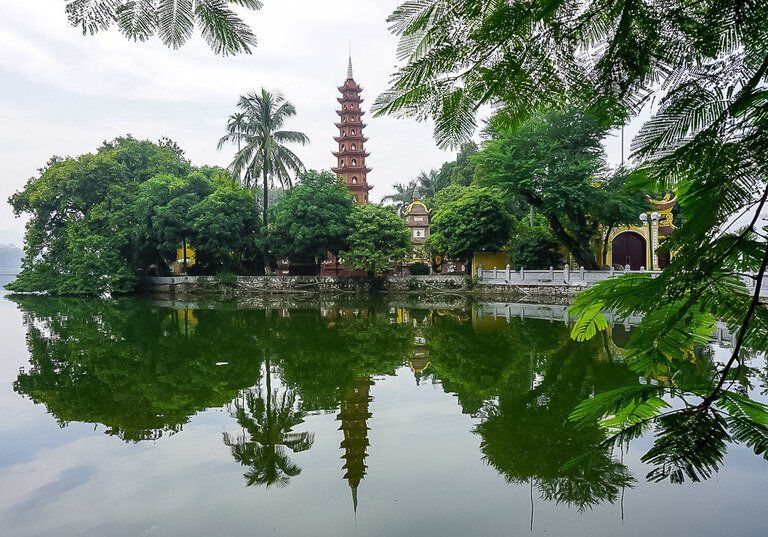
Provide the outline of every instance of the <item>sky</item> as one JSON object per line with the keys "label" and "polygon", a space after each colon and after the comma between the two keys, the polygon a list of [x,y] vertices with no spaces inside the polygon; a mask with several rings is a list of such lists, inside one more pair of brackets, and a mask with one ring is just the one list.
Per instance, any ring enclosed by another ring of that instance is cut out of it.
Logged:
{"label": "sky", "polygon": [[[87,37],[67,23],[63,0],[3,1],[0,8],[0,242],[22,243],[23,221],[14,217],[6,200],[53,155],[70,156],[93,151],[105,140],[129,133],[137,138],[156,140],[166,136],[178,142],[195,165],[229,165],[233,150],[216,151],[216,143],[239,95],[262,88],[282,91],[299,112],[285,127],[307,133],[312,144],[295,150],[308,168],[327,169],[332,165],[338,88],[346,77],[347,56],[351,46],[356,81],[362,85],[365,111],[384,89],[396,65],[396,38],[388,32],[386,18],[401,0],[265,0],[263,9],[257,12],[241,12],[260,40],[253,54],[230,57],[216,56],[198,35],[179,50],[168,49],[155,39],[145,43],[128,42],[116,29]],[[369,113],[364,119],[369,137],[371,198],[375,202],[391,191],[392,183],[406,181],[453,158],[454,153],[437,149],[432,137],[432,124],[408,119],[372,118]],[[618,137],[606,141],[610,161],[619,158]]]}

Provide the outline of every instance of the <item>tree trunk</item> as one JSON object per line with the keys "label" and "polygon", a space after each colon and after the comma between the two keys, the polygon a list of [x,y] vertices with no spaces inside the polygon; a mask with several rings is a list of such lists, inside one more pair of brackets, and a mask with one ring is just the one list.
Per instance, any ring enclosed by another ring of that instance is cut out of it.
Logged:
{"label": "tree trunk", "polygon": [[549,217],[550,226],[556,239],[569,251],[577,263],[587,269],[593,270],[598,268],[594,253],[588,245],[586,247],[569,234],[565,230],[558,218],[554,216]]}
{"label": "tree trunk", "polygon": [[612,232],[614,226],[612,224],[607,227],[605,232],[605,236],[603,239],[602,250],[601,254],[602,264],[603,268],[607,263],[607,250],[611,232]]}
{"label": "tree trunk", "polygon": [[[594,253],[589,245],[585,246],[579,241],[567,232],[556,215],[547,216],[552,231],[555,237],[569,252],[577,263],[587,269],[593,270],[598,268]],[[531,193],[522,193],[524,199],[532,206],[537,209],[541,210],[543,202]],[[585,223],[581,214],[582,227]]]}
{"label": "tree trunk", "polygon": [[[268,230],[268,178],[266,165],[264,165],[262,170],[263,180],[263,231],[266,236]],[[265,242],[264,255],[264,265],[265,275],[269,275],[272,273],[271,269],[269,251]]]}

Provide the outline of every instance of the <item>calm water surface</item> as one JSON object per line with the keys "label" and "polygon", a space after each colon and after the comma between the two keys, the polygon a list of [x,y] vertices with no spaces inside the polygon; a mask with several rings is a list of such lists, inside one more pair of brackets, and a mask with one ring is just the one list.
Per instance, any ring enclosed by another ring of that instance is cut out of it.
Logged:
{"label": "calm water surface", "polygon": [[[768,463],[741,445],[730,444],[724,466],[709,482],[677,484],[646,482],[649,467],[639,461],[653,438],[640,438],[627,449],[606,450],[588,469],[563,471],[563,463],[595,447],[603,437],[597,428],[577,429],[566,418],[576,404],[596,392],[643,381],[621,363],[621,346],[626,339],[625,327],[614,327],[612,336],[581,344],[571,341],[563,321],[492,317],[477,308],[400,308],[395,305],[321,304],[300,308],[238,308],[226,304],[205,307],[138,300],[105,301],[0,297],[0,416],[0,536],[183,536],[264,535],[313,536],[702,535],[758,536],[768,534]],[[766,391],[764,362],[752,361],[755,392]],[[703,354],[709,360],[721,359],[726,350],[714,348]]]}

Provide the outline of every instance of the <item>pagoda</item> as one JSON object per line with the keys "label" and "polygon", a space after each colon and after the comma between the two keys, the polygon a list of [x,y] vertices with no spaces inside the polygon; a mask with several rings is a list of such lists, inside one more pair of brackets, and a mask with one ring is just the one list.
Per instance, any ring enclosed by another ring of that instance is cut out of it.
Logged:
{"label": "pagoda", "polygon": [[344,461],[343,469],[345,473],[343,478],[348,481],[352,494],[353,508],[356,514],[358,502],[358,488],[366,472],[367,467],[365,461],[369,444],[368,435],[369,427],[367,422],[372,416],[369,410],[369,405],[372,400],[370,389],[374,383],[367,375],[354,380],[352,385],[347,391],[340,404],[340,411],[336,418],[341,423],[339,430],[343,431],[343,440],[340,447],[345,453],[341,456]]}
{"label": "pagoda", "polygon": [[372,170],[366,166],[365,158],[370,155],[365,149],[365,144],[368,140],[363,134],[363,130],[366,126],[362,121],[363,112],[360,107],[363,100],[360,96],[362,89],[355,81],[353,75],[351,55],[349,61],[346,81],[338,89],[342,95],[337,99],[341,106],[337,113],[340,117],[340,122],[335,124],[339,131],[339,136],[333,138],[338,144],[338,151],[334,151],[333,155],[337,158],[337,166],[331,170],[342,178],[355,197],[356,203],[360,205],[369,203],[368,193],[372,187],[367,184],[367,174]]}

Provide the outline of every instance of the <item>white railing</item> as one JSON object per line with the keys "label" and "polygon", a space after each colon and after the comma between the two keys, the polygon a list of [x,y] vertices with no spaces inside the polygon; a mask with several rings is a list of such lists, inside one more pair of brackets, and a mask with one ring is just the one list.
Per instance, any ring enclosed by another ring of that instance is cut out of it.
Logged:
{"label": "white railing", "polygon": [[[642,267],[638,270],[630,270],[628,266],[623,270],[608,269],[604,270],[587,270],[582,267],[578,269],[565,268],[544,270],[513,269],[508,265],[503,268],[486,269],[482,265],[477,268],[476,274],[480,282],[484,284],[509,285],[554,286],[566,286],[587,287],[594,283],[625,274],[647,274],[655,277],[661,274],[660,270],[649,271]],[[750,291],[754,291],[756,283],[755,278],[750,274],[741,274],[742,279]],[[768,279],[764,279],[761,286],[760,296],[768,297]]]}
{"label": "white railing", "polygon": [[[534,319],[550,321],[558,321],[570,325],[573,320],[567,313],[569,306],[565,305],[555,305],[520,303],[481,302],[476,305],[476,310],[478,318],[489,317],[496,319],[505,319],[508,323],[512,318],[527,319]],[[605,311],[604,314],[610,326],[623,326],[627,330],[639,324],[642,319],[642,315],[635,315],[625,318],[620,317],[609,311]],[[720,346],[728,346],[732,344],[734,339],[724,323],[719,322],[711,339]]]}
{"label": "white railing", "polygon": [[530,270],[522,268],[514,270],[508,265],[503,268],[486,269],[482,265],[477,268],[477,275],[480,282],[490,284],[535,285],[541,284],[550,285],[564,285],[587,286],[592,283],[604,280],[621,274],[636,273],[648,274],[655,277],[662,271],[651,271],[643,269],[632,271],[628,267],[623,270],[616,270],[612,268],[607,270],[587,270],[582,267],[576,270],[572,270],[567,266],[562,269],[536,270]]}

